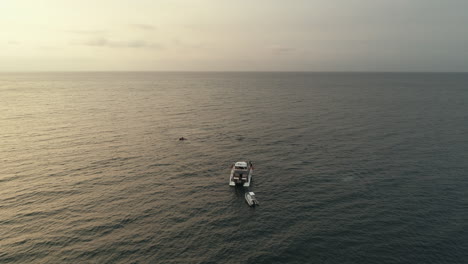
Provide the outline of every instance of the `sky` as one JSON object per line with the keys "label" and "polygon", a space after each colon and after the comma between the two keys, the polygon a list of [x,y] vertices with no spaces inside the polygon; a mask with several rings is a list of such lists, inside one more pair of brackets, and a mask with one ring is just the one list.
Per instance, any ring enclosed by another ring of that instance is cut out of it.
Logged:
{"label": "sky", "polygon": [[30,0],[0,0],[0,71],[444,71],[468,71],[468,1],[464,0],[249,0]]}

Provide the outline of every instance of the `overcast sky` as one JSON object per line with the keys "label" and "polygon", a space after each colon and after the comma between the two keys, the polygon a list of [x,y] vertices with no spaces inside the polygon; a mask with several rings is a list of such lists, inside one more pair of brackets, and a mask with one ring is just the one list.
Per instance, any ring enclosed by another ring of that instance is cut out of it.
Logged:
{"label": "overcast sky", "polygon": [[276,70],[281,71],[468,71],[468,1],[462,0],[192,0],[0,0],[0,71],[147,70],[176,70],[207,71],[211,70],[262,71]]}

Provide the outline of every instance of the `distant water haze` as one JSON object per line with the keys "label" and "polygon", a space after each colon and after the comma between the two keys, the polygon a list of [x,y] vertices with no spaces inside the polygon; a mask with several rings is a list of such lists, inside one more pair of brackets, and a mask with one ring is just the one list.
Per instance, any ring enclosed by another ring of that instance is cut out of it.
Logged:
{"label": "distant water haze", "polygon": [[[294,73],[103,73],[0,73],[0,263],[340,263],[468,263],[468,182],[465,175],[468,170],[468,74]],[[247,206],[243,196],[246,189],[228,187],[230,165],[237,160],[253,160],[256,169],[250,190],[256,193],[261,206],[254,209]]]}
{"label": "distant water haze", "polygon": [[406,71],[459,72],[468,71],[468,37],[466,33],[468,1],[404,0],[383,1],[379,0],[355,0],[341,1],[307,0],[284,1],[280,0],[236,1],[202,0],[197,1],[183,0],[158,1],[136,0],[104,0],[96,1],[46,0],[40,1],[14,0],[2,0],[0,4],[0,71],[127,71],[170,70],[181,71]]}

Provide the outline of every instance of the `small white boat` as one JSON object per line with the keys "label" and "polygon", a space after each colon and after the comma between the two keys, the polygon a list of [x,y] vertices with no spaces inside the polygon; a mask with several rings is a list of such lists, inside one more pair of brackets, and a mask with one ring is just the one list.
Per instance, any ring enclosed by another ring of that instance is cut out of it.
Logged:
{"label": "small white boat", "polygon": [[253,166],[252,162],[243,161],[239,161],[234,164],[231,168],[229,183],[230,186],[240,185],[241,186],[248,187],[250,186],[253,174]]}
{"label": "small white boat", "polygon": [[255,196],[254,192],[248,192],[246,193],[245,194],[245,198],[246,202],[250,205],[248,206],[254,206],[259,205],[259,204]]}

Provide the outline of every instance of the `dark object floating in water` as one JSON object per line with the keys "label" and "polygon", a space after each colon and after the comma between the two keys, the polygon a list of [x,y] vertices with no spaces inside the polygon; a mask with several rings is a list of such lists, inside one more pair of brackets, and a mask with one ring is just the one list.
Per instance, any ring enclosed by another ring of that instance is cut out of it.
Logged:
{"label": "dark object floating in water", "polygon": [[180,136],[179,141],[183,141],[188,139],[187,138],[181,137]]}

